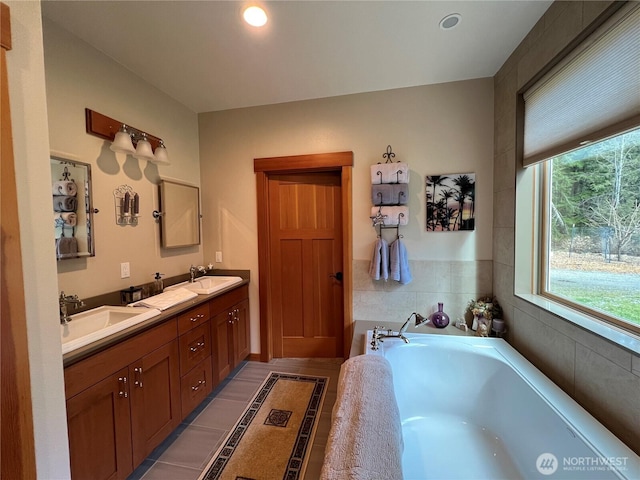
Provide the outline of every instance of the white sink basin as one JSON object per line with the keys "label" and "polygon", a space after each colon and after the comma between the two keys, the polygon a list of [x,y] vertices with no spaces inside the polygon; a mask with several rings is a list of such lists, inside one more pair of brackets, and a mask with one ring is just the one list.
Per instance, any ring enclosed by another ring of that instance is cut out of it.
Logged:
{"label": "white sink basin", "polygon": [[152,318],[160,314],[160,310],[147,308],[112,306],[104,306],[73,315],[69,323],[65,325],[60,325],[63,354],[69,352],[132,326],[147,319]]}
{"label": "white sink basin", "polygon": [[198,294],[211,294],[231,286],[241,283],[244,280],[240,277],[234,276],[206,276],[196,279],[193,283],[187,282],[183,282],[167,288],[166,290],[170,290],[176,288],[184,288]]}

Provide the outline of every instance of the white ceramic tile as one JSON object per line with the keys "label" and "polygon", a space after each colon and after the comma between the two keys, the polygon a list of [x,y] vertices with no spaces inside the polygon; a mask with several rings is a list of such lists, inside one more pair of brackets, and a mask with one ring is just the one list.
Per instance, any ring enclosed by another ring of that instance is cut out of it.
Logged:
{"label": "white ceramic tile", "polygon": [[359,292],[353,291],[353,308],[354,320],[369,320],[382,322],[399,321],[406,319],[406,312],[410,313],[416,310],[416,292],[369,292],[365,291]]}

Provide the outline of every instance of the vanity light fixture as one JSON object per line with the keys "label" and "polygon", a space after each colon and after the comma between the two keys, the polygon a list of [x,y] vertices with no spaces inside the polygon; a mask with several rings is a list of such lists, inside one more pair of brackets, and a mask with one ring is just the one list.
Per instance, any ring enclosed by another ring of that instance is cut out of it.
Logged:
{"label": "vanity light fixture", "polygon": [[250,25],[256,27],[260,27],[264,26],[267,22],[267,17],[266,13],[264,9],[258,6],[252,5],[254,6],[250,6],[243,11],[243,17],[246,22]]}
{"label": "vanity light fixture", "polygon": [[86,123],[86,132],[112,142],[110,149],[115,152],[119,152],[132,155],[136,158],[161,165],[170,165],[166,147],[162,139],[154,136],[87,108],[85,109]]}

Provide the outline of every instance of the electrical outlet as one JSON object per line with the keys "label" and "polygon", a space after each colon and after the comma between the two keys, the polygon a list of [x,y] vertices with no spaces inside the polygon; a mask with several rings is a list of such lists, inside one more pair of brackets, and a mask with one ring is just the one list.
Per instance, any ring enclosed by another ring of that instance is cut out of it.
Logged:
{"label": "electrical outlet", "polygon": [[217,263],[221,263],[223,261],[222,258],[222,252],[220,251],[216,251],[215,255],[215,259]]}
{"label": "electrical outlet", "polygon": [[130,277],[130,266],[129,262],[124,262],[120,264],[120,269],[121,279],[128,278]]}

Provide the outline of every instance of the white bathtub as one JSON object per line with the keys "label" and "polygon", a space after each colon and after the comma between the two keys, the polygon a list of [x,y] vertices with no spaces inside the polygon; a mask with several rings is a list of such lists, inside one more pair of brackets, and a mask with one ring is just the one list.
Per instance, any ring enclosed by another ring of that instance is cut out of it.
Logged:
{"label": "white bathtub", "polygon": [[532,478],[569,479],[604,479],[613,478],[640,479],[640,458],[531,364],[506,342],[500,339],[424,334],[407,334],[409,345],[397,339],[385,339],[378,351],[372,351],[370,346],[372,331],[367,332],[367,354],[385,355],[392,367],[395,393],[400,413],[404,443],[403,472],[405,480],[439,479],[528,479]]}

